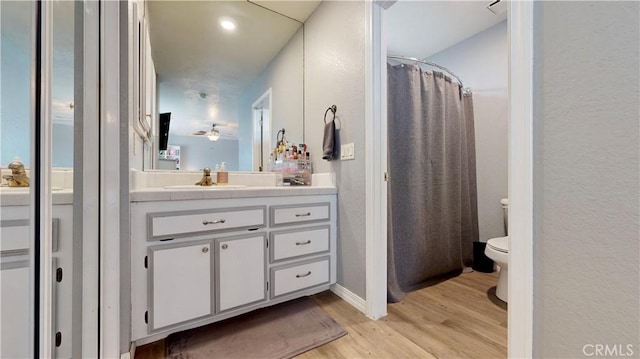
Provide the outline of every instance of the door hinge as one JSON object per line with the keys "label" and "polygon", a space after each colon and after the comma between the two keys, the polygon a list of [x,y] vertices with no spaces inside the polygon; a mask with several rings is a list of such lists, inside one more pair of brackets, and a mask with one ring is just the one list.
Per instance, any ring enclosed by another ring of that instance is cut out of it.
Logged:
{"label": "door hinge", "polygon": [[384,181],[387,182],[389,181],[389,176],[388,172],[384,172]]}
{"label": "door hinge", "polygon": [[62,281],[63,277],[63,272],[62,268],[57,268],[56,271],[56,280],[59,284]]}
{"label": "door hinge", "polygon": [[148,311],[145,311],[144,318],[146,324],[148,324]]}
{"label": "door hinge", "polygon": [[60,347],[62,343],[62,334],[61,332],[57,332],[55,336],[55,345],[56,347]]}
{"label": "door hinge", "polygon": [[269,239],[266,239],[266,248],[269,248]]}
{"label": "door hinge", "polygon": [[145,256],[144,261],[144,267],[147,268],[148,268],[148,256]]}
{"label": "door hinge", "polygon": [[266,285],[267,291],[269,291],[269,283],[267,280]]}

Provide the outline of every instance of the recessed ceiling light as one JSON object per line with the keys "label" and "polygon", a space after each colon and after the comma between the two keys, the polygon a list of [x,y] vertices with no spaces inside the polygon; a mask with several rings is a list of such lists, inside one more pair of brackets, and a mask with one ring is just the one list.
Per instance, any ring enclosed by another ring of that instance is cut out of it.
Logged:
{"label": "recessed ceiling light", "polygon": [[230,31],[232,31],[236,29],[236,24],[232,19],[226,18],[224,18],[220,20],[220,26],[224,29]]}

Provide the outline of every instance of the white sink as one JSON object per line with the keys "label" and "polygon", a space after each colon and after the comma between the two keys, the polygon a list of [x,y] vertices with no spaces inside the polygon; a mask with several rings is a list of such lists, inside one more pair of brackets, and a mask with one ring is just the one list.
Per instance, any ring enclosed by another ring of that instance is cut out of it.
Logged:
{"label": "white sink", "polygon": [[197,189],[204,190],[220,190],[232,188],[243,188],[248,186],[242,185],[215,185],[211,186],[189,185],[173,185],[171,186],[166,186],[163,188],[168,189],[178,189],[199,190]]}

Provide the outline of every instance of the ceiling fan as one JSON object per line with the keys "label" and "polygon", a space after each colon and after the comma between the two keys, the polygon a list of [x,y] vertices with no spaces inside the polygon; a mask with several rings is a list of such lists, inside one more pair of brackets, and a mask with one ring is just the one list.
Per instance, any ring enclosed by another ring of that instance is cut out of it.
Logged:
{"label": "ceiling fan", "polygon": [[206,131],[202,130],[191,133],[191,135],[196,136],[205,136],[211,141],[217,141],[221,136],[224,137],[225,135],[220,132],[216,127],[216,126],[220,126],[218,124],[214,123],[213,123],[210,129]]}

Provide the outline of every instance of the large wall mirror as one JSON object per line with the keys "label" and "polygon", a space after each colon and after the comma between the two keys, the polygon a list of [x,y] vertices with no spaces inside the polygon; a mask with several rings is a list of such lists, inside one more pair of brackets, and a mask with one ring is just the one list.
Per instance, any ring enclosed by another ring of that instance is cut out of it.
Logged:
{"label": "large wall mirror", "polygon": [[[149,1],[147,16],[152,58],[157,76],[156,81],[159,137],[155,138],[154,150],[159,152],[159,158],[154,165],[155,169],[199,170],[225,161],[230,171],[256,171],[268,161],[270,149],[275,145],[277,132],[284,128],[288,142],[303,143],[304,33],[303,23],[320,2],[299,1],[283,2],[263,1]],[[160,118],[169,119],[168,152],[160,152],[164,143]],[[179,164],[174,156],[179,147]]]}
{"label": "large wall mirror", "polygon": [[[33,25],[30,17],[33,10],[29,3],[11,2],[2,8],[2,27],[1,50],[2,78],[0,129],[0,167],[5,167],[16,158],[20,159],[26,167],[30,167],[30,140],[31,92],[32,52],[31,29]],[[69,168],[73,167],[74,78],[74,2],[55,2],[53,9],[53,28],[52,77],[51,91],[52,101],[52,166],[57,167]]]}

